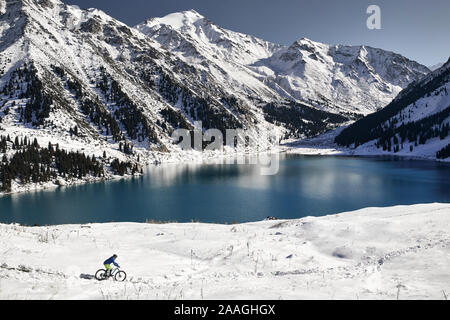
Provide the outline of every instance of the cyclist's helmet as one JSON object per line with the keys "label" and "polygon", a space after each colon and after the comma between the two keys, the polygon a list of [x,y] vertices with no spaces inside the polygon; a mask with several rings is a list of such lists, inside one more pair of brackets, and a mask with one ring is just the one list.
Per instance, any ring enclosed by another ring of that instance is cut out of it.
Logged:
{"label": "cyclist's helmet", "polygon": [[115,254],[112,255],[114,256],[112,257],[117,258],[117,255]]}

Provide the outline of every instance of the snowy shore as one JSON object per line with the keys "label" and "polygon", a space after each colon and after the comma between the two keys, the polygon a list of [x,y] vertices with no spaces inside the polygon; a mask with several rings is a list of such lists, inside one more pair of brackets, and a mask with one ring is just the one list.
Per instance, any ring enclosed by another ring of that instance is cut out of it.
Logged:
{"label": "snowy shore", "polygon": [[[119,223],[33,227],[0,224],[0,299],[403,299],[443,299],[450,294],[450,276],[448,269],[450,262],[450,205],[437,203],[383,208],[368,208],[356,211],[321,217],[311,217],[295,220],[280,220],[231,225],[200,224],[196,223],[174,224]],[[122,283],[111,280],[100,282],[89,278],[102,266],[101,262],[114,253],[119,254],[118,262],[128,275],[128,279]]]}
{"label": "snowy shore", "polygon": [[[438,138],[433,138],[425,145],[420,145],[416,146],[412,143],[406,143],[402,149],[395,153],[376,148],[375,141],[371,141],[358,147],[357,149],[342,147],[333,142],[335,138],[345,127],[341,127],[318,136],[289,143],[284,146],[288,148],[286,152],[290,154],[328,156],[332,155],[362,157],[371,156],[381,156],[415,160],[425,160],[445,162],[450,162],[450,158],[444,159],[436,159],[436,151],[441,149],[450,143],[450,139],[441,140]],[[415,149],[412,153],[410,149],[411,144]]]}
{"label": "snowy shore", "polygon": [[[139,149],[141,160],[138,164],[141,166],[155,166],[169,164],[196,163],[221,163],[229,161],[231,162],[238,157],[258,157],[262,155],[276,153],[285,152],[289,148],[277,146],[265,150],[257,151],[242,149],[236,150],[231,148],[225,147],[223,151],[206,151],[202,152],[194,151],[184,151],[168,153],[156,152],[151,152],[140,150]],[[64,179],[60,177],[51,181],[44,183],[32,183],[22,184],[19,179],[13,180],[12,185],[11,192],[6,193],[0,191],[0,196],[28,192],[33,192],[42,190],[55,189],[61,187],[65,187],[88,183],[94,183],[104,181],[108,181],[120,179],[125,179],[142,175],[138,172],[133,175],[129,173],[123,176],[114,174],[109,170],[107,170],[104,177],[99,177],[87,176],[80,179],[76,178]],[[131,157],[121,154],[117,154],[117,158],[122,161],[137,161]],[[101,150],[95,150],[88,154],[89,156],[93,155],[100,158]]]}
{"label": "snowy shore", "polygon": [[[437,161],[450,163],[450,158],[442,160],[437,160],[434,156],[423,154],[395,153],[381,152],[376,149],[360,150],[356,152],[350,149],[341,148],[328,144],[312,144],[306,140],[307,143],[289,146],[284,145],[267,150],[263,152],[255,152],[227,150],[223,152],[216,151],[204,152],[200,152],[194,151],[190,152],[162,153],[154,153],[142,154],[142,158],[141,165],[149,166],[180,163],[218,163],[232,159],[231,160],[239,156],[246,156],[257,157],[262,154],[269,153],[280,153],[304,155],[327,156],[349,156],[354,157],[363,156],[377,156],[396,157],[404,159]],[[45,183],[30,183],[25,185],[13,180],[12,190],[9,194],[13,194],[26,192],[43,190],[76,185],[86,183],[96,183],[94,182],[129,178],[134,176],[130,174],[123,176],[115,175],[108,171],[106,176],[101,178],[97,178],[89,176],[82,179],[77,179],[65,180],[59,179]],[[0,196],[6,194],[0,191]],[[125,157],[124,160],[130,160]],[[316,142],[315,139],[310,141]]]}

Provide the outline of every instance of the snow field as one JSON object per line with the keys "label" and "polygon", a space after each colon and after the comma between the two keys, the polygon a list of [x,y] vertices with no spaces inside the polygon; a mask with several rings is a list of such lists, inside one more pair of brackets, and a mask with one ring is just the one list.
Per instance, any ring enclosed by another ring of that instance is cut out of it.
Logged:
{"label": "snow field", "polygon": [[[7,299],[408,299],[444,299],[450,291],[450,276],[447,269],[450,264],[450,205],[437,203],[383,208],[367,208],[356,211],[315,218],[309,217],[297,220],[280,220],[231,225],[221,225],[194,223],[172,224],[118,223],[37,227],[26,227],[15,225],[0,225],[0,299]],[[102,266],[102,261],[114,253],[118,254],[118,262],[128,275],[127,281],[120,283],[110,280],[100,282],[89,278]]]}

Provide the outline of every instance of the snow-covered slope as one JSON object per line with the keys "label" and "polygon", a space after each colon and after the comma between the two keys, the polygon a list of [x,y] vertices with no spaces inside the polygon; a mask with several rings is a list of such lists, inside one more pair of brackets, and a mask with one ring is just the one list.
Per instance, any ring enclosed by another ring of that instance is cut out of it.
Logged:
{"label": "snow-covered slope", "polygon": [[[336,137],[336,142],[342,145],[356,147],[355,153],[394,153],[402,155],[420,156],[431,158],[436,158],[439,151],[450,144],[450,98],[449,94],[450,88],[450,60],[442,67],[409,86],[398,95],[387,107],[356,122],[345,129]],[[440,158],[448,158],[450,154]]]}
{"label": "snow-covered slope", "polygon": [[222,82],[231,83],[233,88],[239,88],[259,93],[261,98],[270,99],[274,93],[281,97],[309,104],[324,110],[339,113],[351,113],[365,114],[373,112],[389,103],[397,94],[411,82],[418,79],[429,72],[428,68],[395,53],[364,46],[354,47],[337,45],[331,46],[306,39],[302,39],[287,47],[273,44],[257,38],[221,28],[195,11],[185,11],[158,18],[152,18],[137,26],[139,30],[180,56],[183,60],[193,65],[201,64],[215,77]]}
{"label": "snow-covered slope", "polygon": [[[0,299],[313,299],[443,299],[450,294],[450,276],[448,270],[450,262],[450,204],[427,204],[381,208],[370,208],[318,218],[309,217],[297,220],[269,221],[236,225],[188,224],[150,224],[122,223],[36,227],[25,227],[17,225],[0,225]],[[102,262],[114,253],[118,254],[118,262],[129,278],[121,283],[111,280],[100,282],[92,278],[96,271],[103,267]]]}

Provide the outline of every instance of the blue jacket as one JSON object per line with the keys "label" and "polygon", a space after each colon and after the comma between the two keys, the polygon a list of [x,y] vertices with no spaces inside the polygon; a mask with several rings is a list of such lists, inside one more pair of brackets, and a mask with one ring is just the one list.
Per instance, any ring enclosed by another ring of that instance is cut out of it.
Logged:
{"label": "blue jacket", "polygon": [[119,266],[115,261],[115,260],[114,256],[111,256],[111,257],[104,261],[105,266],[106,265],[113,264],[117,267],[119,267]]}

